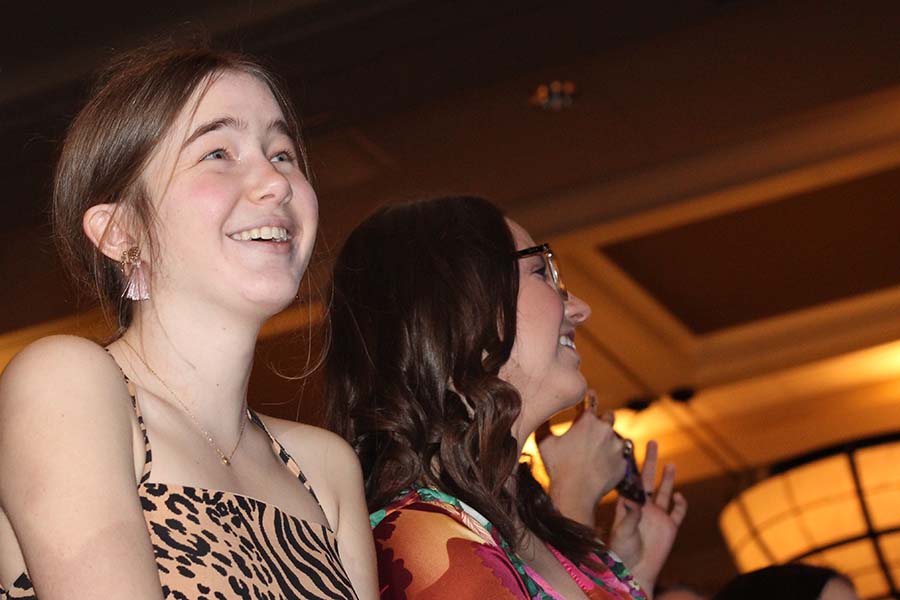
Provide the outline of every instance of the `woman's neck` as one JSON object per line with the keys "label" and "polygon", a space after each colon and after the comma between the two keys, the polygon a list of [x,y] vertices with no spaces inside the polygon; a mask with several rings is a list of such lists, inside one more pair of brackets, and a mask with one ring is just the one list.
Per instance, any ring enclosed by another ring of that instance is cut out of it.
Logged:
{"label": "woman's neck", "polygon": [[242,320],[223,310],[203,310],[166,303],[164,310],[146,301],[137,307],[133,322],[121,339],[110,345],[131,377],[137,377],[137,383],[157,395],[178,405],[182,405],[215,436],[228,439],[236,435],[242,422],[257,335],[262,324],[261,320]]}

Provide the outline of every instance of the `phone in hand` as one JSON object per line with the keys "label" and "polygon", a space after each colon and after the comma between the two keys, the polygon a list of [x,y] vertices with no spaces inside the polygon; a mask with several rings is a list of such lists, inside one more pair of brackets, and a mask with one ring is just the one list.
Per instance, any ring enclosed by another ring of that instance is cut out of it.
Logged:
{"label": "phone in hand", "polygon": [[626,461],[626,471],[622,480],[617,484],[616,489],[621,496],[631,500],[640,504],[645,504],[646,496],[641,475],[638,469],[635,458],[633,442],[629,439],[623,439],[624,445],[623,455]]}

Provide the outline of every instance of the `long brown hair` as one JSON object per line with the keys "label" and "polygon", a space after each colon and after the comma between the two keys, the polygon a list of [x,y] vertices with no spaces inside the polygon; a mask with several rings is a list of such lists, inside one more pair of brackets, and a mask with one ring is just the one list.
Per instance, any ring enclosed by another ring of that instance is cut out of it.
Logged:
{"label": "long brown hair", "polygon": [[157,253],[154,232],[155,213],[141,177],[154,152],[194,93],[226,71],[235,71],[252,75],[267,85],[281,109],[305,165],[306,155],[296,114],[278,78],[260,63],[240,54],[213,50],[206,43],[188,47],[162,42],[126,53],[109,65],[99,77],[89,100],[71,124],[64,142],[54,178],[52,216],[54,235],[63,263],[81,289],[97,299],[107,314],[114,313],[121,333],[132,320],[132,303],[122,300],[123,280],[115,262],[103,255],[84,233],[81,220],[89,207],[102,203],[114,203],[152,258]]}
{"label": "long brown hair", "polygon": [[515,548],[521,533],[514,518],[515,513],[530,530],[579,562],[600,547],[591,530],[561,516],[525,464],[518,467],[517,444],[510,431],[521,409],[521,398],[515,387],[498,377],[499,369],[508,361],[515,338],[519,273],[514,240],[502,213],[490,201],[473,197],[449,197],[380,209],[352,232],[335,262],[331,322],[331,343],[325,361],[327,407],[330,426],[353,444],[361,459],[370,508],[381,508],[402,491],[417,486],[435,486],[476,508]]}

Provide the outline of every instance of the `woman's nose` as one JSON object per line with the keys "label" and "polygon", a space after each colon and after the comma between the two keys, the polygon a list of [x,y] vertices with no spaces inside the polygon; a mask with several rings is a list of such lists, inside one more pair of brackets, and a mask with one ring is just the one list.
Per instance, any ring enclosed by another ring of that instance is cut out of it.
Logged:
{"label": "woman's nose", "polygon": [[280,205],[290,202],[292,195],[292,189],[289,181],[277,168],[271,161],[259,159],[259,164],[254,166],[252,180],[250,186],[250,198],[255,202],[270,202]]}
{"label": "woman's nose", "polygon": [[591,308],[586,302],[577,296],[570,292],[569,291],[568,298],[565,304],[565,314],[567,319],[571,322],[576,324],[580,324],[589,318],[591,314]]}

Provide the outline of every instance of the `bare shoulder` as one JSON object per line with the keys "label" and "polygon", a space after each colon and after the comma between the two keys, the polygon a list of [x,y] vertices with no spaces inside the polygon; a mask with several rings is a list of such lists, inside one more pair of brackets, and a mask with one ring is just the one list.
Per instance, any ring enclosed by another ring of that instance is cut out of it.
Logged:
{"label": "bare shoulder", "polygon": [[350,469],[354,472],[359,470],[358,459],[353,449],[348,442],[335,433],[319,427],[282,419],[259,415],[269,430],[295,459],[306,469],[308,463],[319,463],[324,467],[323,471],[329,472],[325,469]]}
{"label": "bare shoulder", "polygon": [[100,345],[85,338],[68,335],[55,335],[42,338],[28,345],[13,358],[3,372],[2,381],[4,385],[52,384],[68,374],[78,375],[77,379],[94,374],[100,375],[105,371],[113,375],[118,372],[115,364]]}
{"label": "bare shoulder", "polygon": [[0,379],[0,451],[11,445],[46,445],[53,448],[64,441],[71,442],[77,433],[98,430],[130,443],[132,412],[129,404],[122,401],[127,392],[123,377],[115,363],[99,345],[86,339],[73,336],[51,336],[37,341],[27,346],[10,361]]}
{"label": "bare shoulder", "polygon": [[267,427],[295,460],[313,489],[332,525],[337,525],[344,507],[353,503],[350,498],[362,498],[362,473],[356,453],[344,439],[332,432],[318,427],[269,417],[262,417]]}

